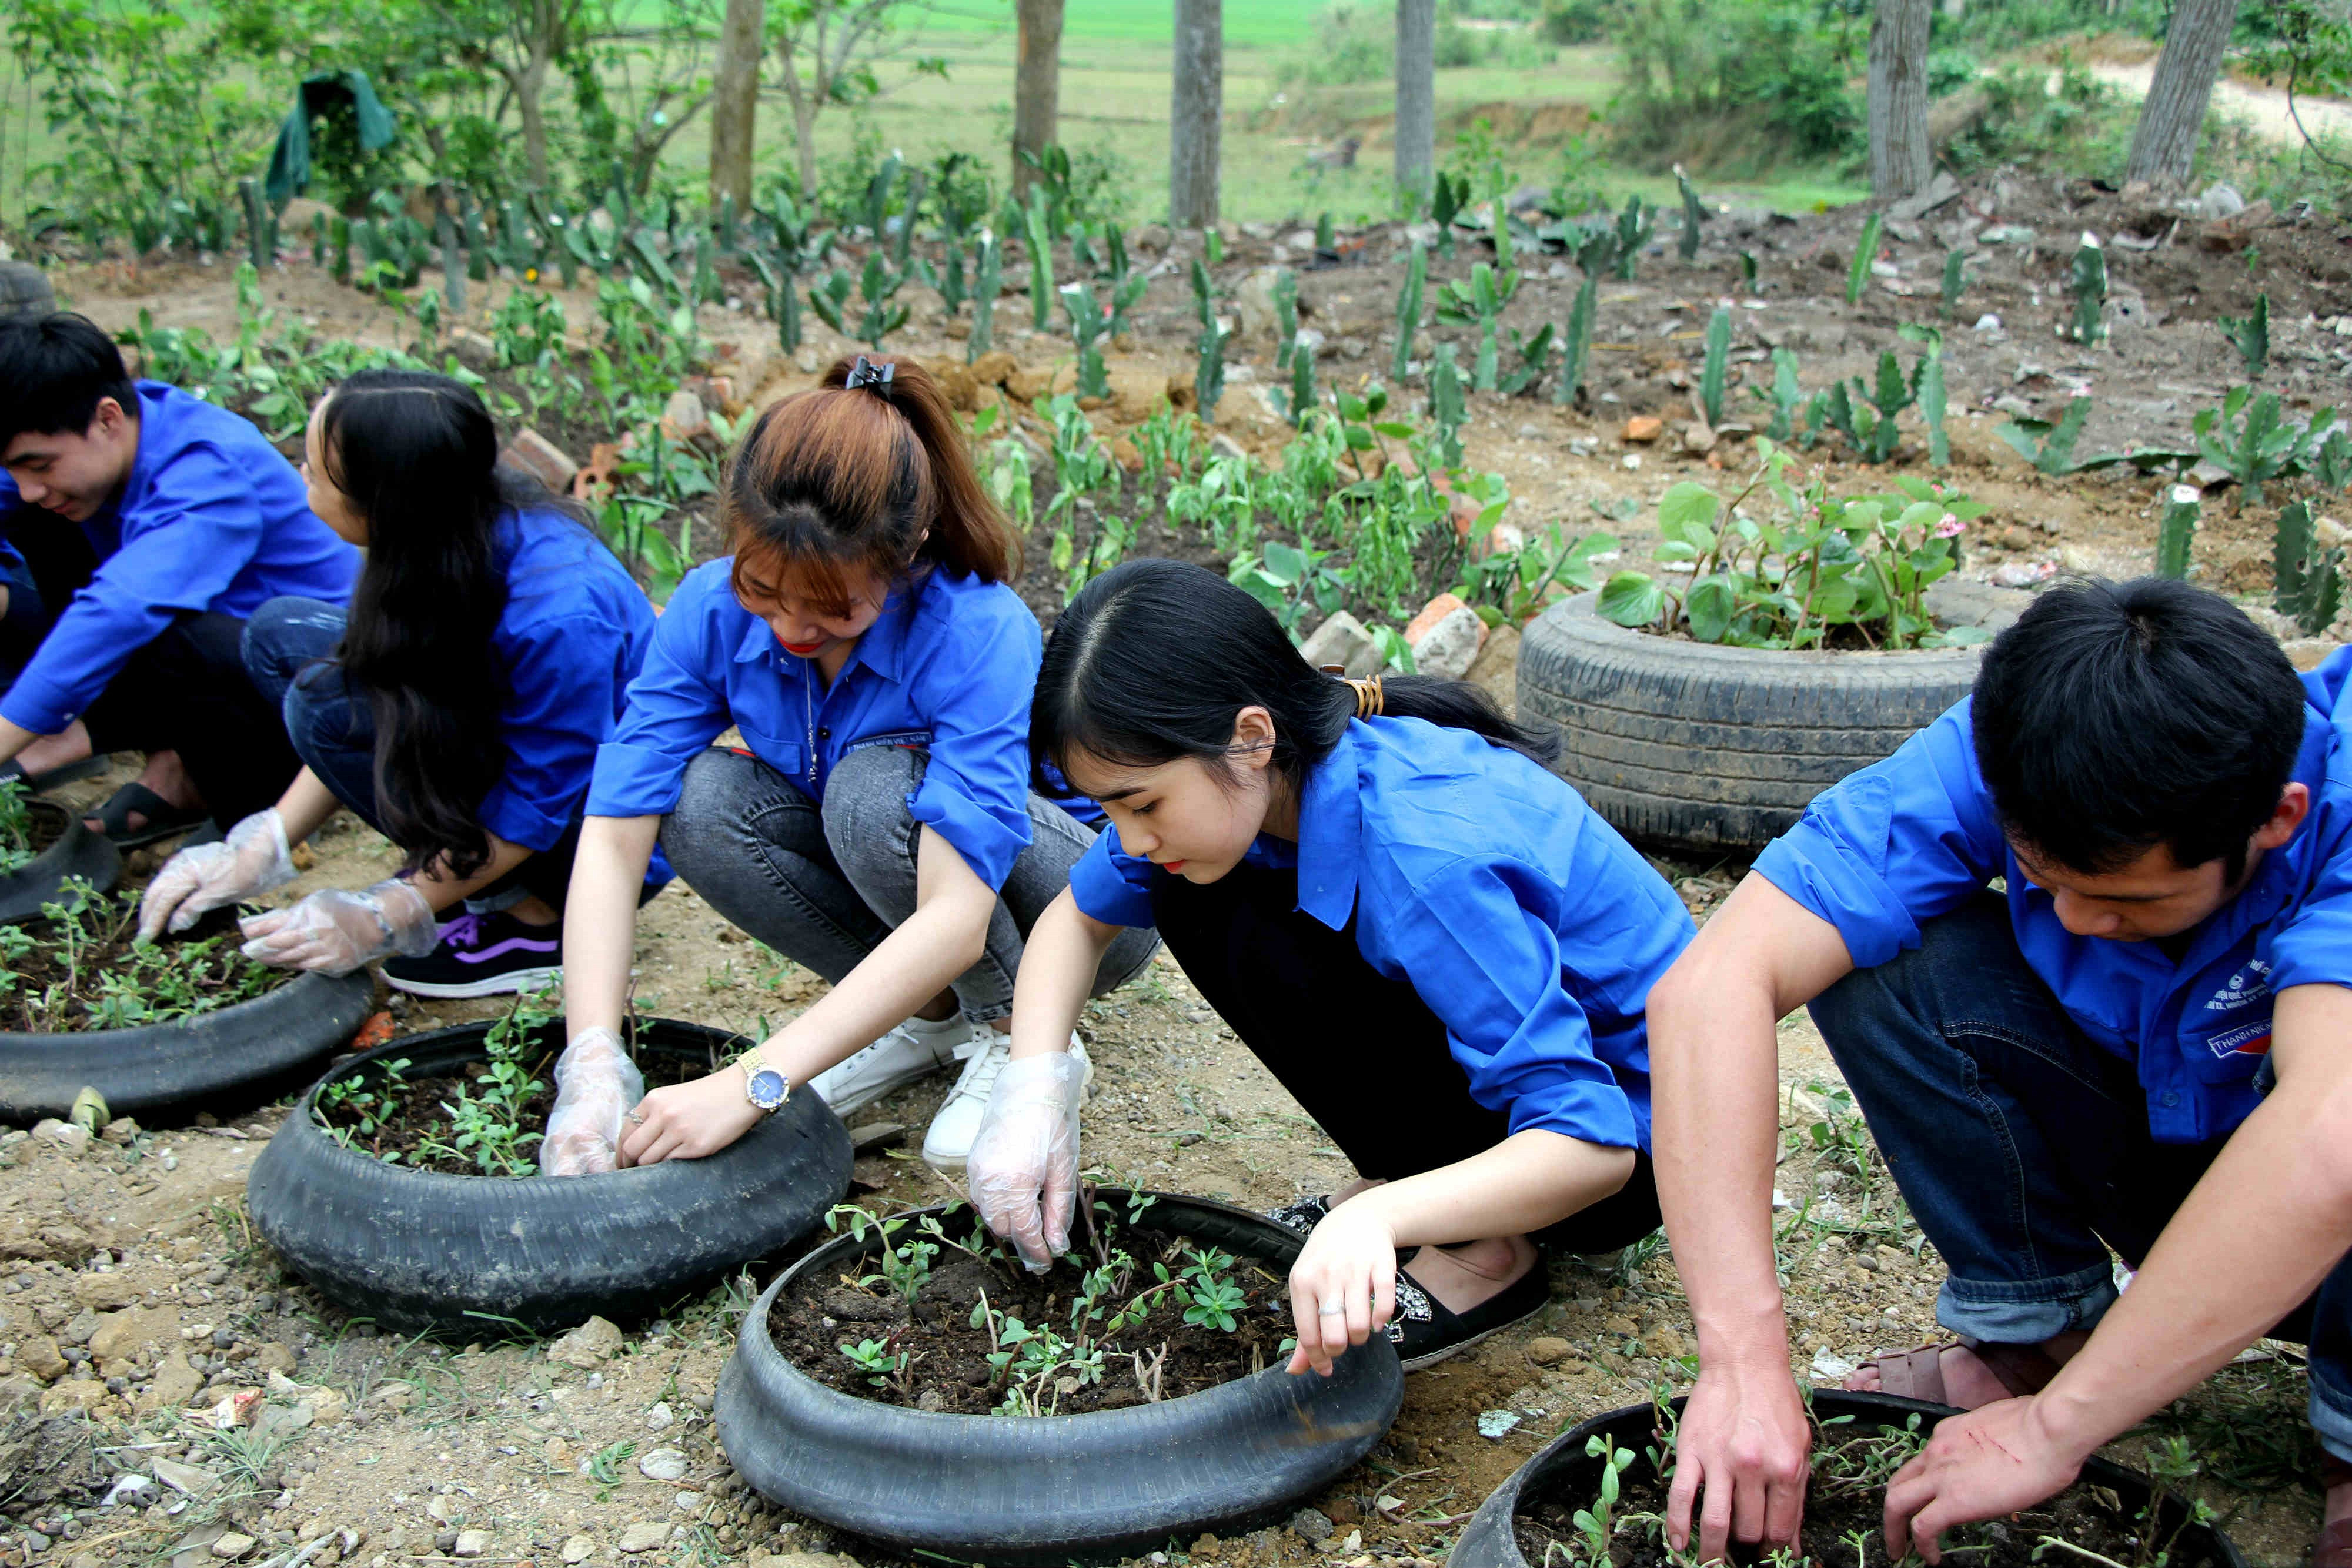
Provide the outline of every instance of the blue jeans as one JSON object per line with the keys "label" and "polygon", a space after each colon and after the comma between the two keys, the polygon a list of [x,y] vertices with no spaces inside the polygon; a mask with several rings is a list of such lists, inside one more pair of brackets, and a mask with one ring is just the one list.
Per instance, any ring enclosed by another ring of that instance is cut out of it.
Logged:
{"label": "blue jeans", "polygon": [[[2084,1035],[2021,956],[2002,899],[1989,893],[1922,926],[1922,946],[1874,968],[1854,971],[1813,1001],[1811,1011],[1916,1219],[1948,1269],[1936,1309],[1940,1324],[1969,1338],[1998,1343],[2040,1343],[2064,1330],[2091,1330],[2116,1299],[2110,1250],[2136,1268],[2227,1140],[2186,1146],[2154,1142],[2134,1064]],[[2309,1419],[2330,1453],[2352,1459],[2352,1260],[2341,1260],[2315,1294],[2273,1333],[2309,1344]]]}
{"label": "blue jeans", "polygon": [[[264,699],[282,708],[287,734],[302,762],[349,809],[381,832],[384,831],[375,795],[375,723],[365,689],[348,682],[331,656],[344,632],[346,614],[342,607],[295,595],[264,602],[247,622],[244,636],[244,657],[248,674]],[[534,894],[560,910],[563,907],[582,824],[575,815],[561,840],[464,901],[468,913],[485,915],[508,909]]]}

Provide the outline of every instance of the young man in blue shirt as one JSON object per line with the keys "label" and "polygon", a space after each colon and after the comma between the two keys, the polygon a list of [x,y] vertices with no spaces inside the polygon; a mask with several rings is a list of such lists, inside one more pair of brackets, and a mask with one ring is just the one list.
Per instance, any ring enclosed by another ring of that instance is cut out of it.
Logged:
{"label": "young man in blue shirt", "polygon": [[[1715,1559],[1731,1540],[1791,1542],[1801,1520],[1808,1437],[1776,1281],[1769,1204],[1777,1137],[1775,1020],[1807,1002],[1948,1277],[1937,1312],[1958,1343],[1883,1360],[1860,1384],[1966,1406],[1889,1488],[1888,1550],[1939,1560],[1939,1531],[2029,1507],[2071,1483],[2084,1458],[2268,1333],[2309,1342],[2310,1416],[2329,1458],[2320,1568],[2352,1556],[2352,652],[2299,678],[2273,641],[2220,596],[2163,579],[2052,589],[1989,649],[1973,694],[1888,758],[1829,789],[1758,864],[1649,1000],[1658,1189],[1700,1336],[1701,1373],[1681,1425],[1668,1538]],[[2138,1271],[2119,1299],[2109,1249]]]}
{"label": "young man in blue shirt", "polygon": [[357,570],[358,556],[310,511],[301,476],[247,420],[159,382],[131,382],[113,342],[85,318],[63,313],[0,320],[0,656],[14,632],[17,657],[0,699],[0,775],[39,780],[114,749],[147,752],[147,770],[106,805],[98,822],[122,844],[144,842],[211,816],[224,827],[272,804],[300,768],[280,717],[245,675],[240,646],[245,619],[266,600],[290,594],[345,602]]}

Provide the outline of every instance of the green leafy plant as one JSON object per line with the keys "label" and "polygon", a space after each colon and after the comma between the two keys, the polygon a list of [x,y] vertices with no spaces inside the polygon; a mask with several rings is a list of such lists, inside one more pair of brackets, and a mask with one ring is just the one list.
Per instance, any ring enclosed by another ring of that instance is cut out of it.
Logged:
{"label": "green leafy plant", "polygon": [[2250,386],[2240,386],[2226,392],[2221,409],[2202,411],[2191,421],[2198,446],[2204,456],[2228,472],[2241,486],[2243,505],[2262,505],[2262,486],[2270,480],[2299,473],[2305,460],[2324,443],[2337,416],[2335,408],[2320,410],[2306,424],[2297,425],[2284,418],[2280,395],[2269,392],[2255,395]]}
{"label": "green leafy plant", "polygon": [[1775,442],[1790,442],[1797,435],[1797,420],[1805,404],[1800,381],[1798,358],[1790,350],[1781,347],[1772,350],[1773,378],[1770,388],[1750,387],[1751,395],[1769,404],[1771,411],[1765,434]]}
{"label": "green leafy plant", "polygon": [[1274,613],[1286,632],[1295,630],[1308,607],[1318,608],[1326,616],[1344,605],[1349,585],[1329,564],[1329,552],[1268,539],[1261,553],[1246,552],[1236,558],[1229,570],[1229,579],[1251,593]]}
{"label": "green leafy plant", "polygon": [[1462,382],[1451,343],[1438,346],[1429,377],[1429,415],[1435,428],[1431,449],[1446,469],[1459,468],[1465,460],[1458,434],[1466,418]]}
{"label": "green leafy plant", "polygon": [[[398,1103],[393,1090],[403,1082],[403,1075],[414,1063],[404,1056],[332,1080],[320,1088],[313,1103],[313,1119],[326,1134],[346,1148],[357,1149],[361,1140],[373,1141]],[[398,1163],[402,1151],[382,1151],[373,1146],[364,1151],[390,1163]]]}
{"label": "green leafy plant", "polygon": [[1554,402],[1564,406],[1579,402],[1584,384],[1591,350],[1597,304],[1598,277],[1588,270],[1572,304],[1562,340],[1562,361],[1560,375],[1555,385]]}
{"label": "green leafy plant", "polygon": [[1966,253],[1956,247],[1947,251],[1941,270],[1940,295],[1940,309],[1943,319],[1948,322],[1954,319],[1966,283]]}
{"label": "green leafy plant", "polygon": [[[1924,605],[1925,591],[1956,565],[1951,542],[1982,508],[1958,493],[1906,476],[1895,479],[1896,493],[1846,498],[1834,497],[1818,474],[1801,489],[1785,477],[1792,458],[1769,440],[1760,438],[1758,472],[1727,505],[1707,487],[1687,481],[1670,487],[1659,503],[1660,561],[1691,563],[1693,580],[1677,591],[1638,570],[1619,571],[1603,583],[1596,607],[1602,617],[1638,630],[1686,631],[1697,641],[1767,648],[1818,648],[1841,632],[1864,646],[1894,649],[1952,646],[1983,640],[1977,628],[1937,629]],[[1745,516],[1744,503],[1761,495],[1780,502],[1780,520],[1768,523]]]}
{"label": "green leafy plant", "polygon": [[1427,251],[1417,239],[1413,244],[1406,278],[1400,290],[1396,312],[1398,329],[1391,366],[1391,380],[1402,383],[1408,375],[1413,339],[1423,325],[1423,305],[1427,270]]}
{"label": "green leafy plant", "polygon": [[2260,379],[2266,370],[2270,350],[2269,301],[2266,293],[2258,294],[2251,314],[2243,319],[2217,317],[2217,325],[2239,355],[2250,379]]}
{"label": "green leafy plant", "polygon": [[2317,637],[2333,624],[2342,605],[2344,548],[2321,548],[2308,506],[2298,501],[2281,511],[2273,534],[2274,607],[2293,620],[2305,636]]}
{"label": "green leafy plant", "polygon": [[1859,457],[1877,465],[1891,461],[1901,442],[1896,415],[1917,402],[1922,371],[1932,361],[1924,355],[1906,379],[1892,350],[1882,350],[1874,380],[1866,384],[1859,376],[1851,379],[1852,396],[1843,383],[1832,389],[1829,408],[1829,420],[1844,434]]}
{"label": "green leafy plant", "polygon": [[1108,399],[1111,394],[1105,363],[1097,346],[1107,326],[1105,314],[1087,282],[1081,280],[1063,285],[1060,293],[1077,352],[1076,392],[1080,397]]}
{"label": "green leafy plant", "polygon": [[1640,254],[1654,235],[1656,217],[1655,207],[1645,208],[1639,193],[1629,195],[1616,220],[1612,261],[1618,277],[1625,281],[1633,280]]}
{"label": "green leafy plant", "polygon": [[1883,220],[1881,214],[1874,212],[1864,221],[1849,269],[1844,298],[1850,307],[1859,305],[1866,289],[1874,264],[1878,255]]}
{"label": "green leafy plant", "polygon": [[897,1348],[896,1335],[881,1340],[863,1339],[855,1347],[844,1342],[839,1347],[841,1354],[854,1365],[869,1374],[867,1382],[875,1387],[885,1387],[902,1379],[908,1371],[909,1363],[908,1352]]}
{"label": "green leafy plant", "polygon": [[1914,369],[1912,382],[1917,406],[1929,435],[1929,461],[1933,466],[1945,467],[1950,464],[1949,440],[1946,424],[1948,400],[1942,356],[1943,341],[1941,331],[1929,326],[1909,325],[1901,329],[1901,336],[1922,345],[1922,357]]}
{"label": "green leafy plant", "polygon": [[1724,401],[1732,322],[1729,309],[1719,307],[1712,315],[1705,332],[1705,347],[1700,388],[1701,408],[1709,428],[1720,427],[1724,422]]}
{"label": "green leafy plant", "polygon": [[2104,340],[2105,334],[2104,313],[2107,292],[2107,273],[2104,251],[2095,236],[2085,231],[2071,265],[2070,280],[2076,308],[2070,333],[2075,342],[2089,345]]}
{"label": "green leafy plant", "polygon": [[2084,395],[2073,398],[2058,422],[2017,418],[1996,428],[1995,434],[2017,451],[2044,476],[2058,476],[2114,465],[2124,460],[2122,454],[2103,453],[2079,458],[2074,453],[2090,413],[2091,400]]}
{"label": "green leafy plant", "polygon": [[1601,1461],[1601,1469],[1593,1501],[1589,1508],[1573,1511],[1572,1521],[1583,1538],[1591,1565],[1612,1563],[1612,1550],[1616,1526],[1614,1512],[1620,1498],[1622,1474],[1636,1457],[1633,1449],[1618,1448],[1607,1435],[1596,1435],[1588,1440],[1586,1454]]}
{"label": "green leafy plant", "polygon": [[1475,326],[1479,333],[1471,382],[1474,391],[1496,391],[1499,362],[1499,317],[1517,290],[1520,276],[1515,268],[1505,267],[1498,271],[1486,262],[1475,264],[1468,280],[1456,280],[1442,286],[1435,303],[1435,319],[1448,325]]}
{"label": "green leafy plant", "polygon": [[1681,259],[1688,263],[1696,257],[1700,243],[1700,228],[1709,215],[1683,169],[1678,164],[1674,170],[1682,204],[1682,225],[1677,240],[1677,251]]}
{"label": "green leafy plant", "polygon": [[438,1103],[450,1125],[449,1134],[430,1135],[419,1144],[419,1152],[472,1163],[486,1176],[515,1177],[537,1174],[536,1160],[529,1151],[543,1135],[538,1131],[525,1131],[521,1124],[524,1104],[548,1087],[532,1074],[530,1063],[545,1053],[536,1036],[555,1016],[551,990],[537,995],[521,995],[485,1034],[486,1062],[478,1079],[458,1081],[454,1098]]}
{"label": "green leafy plant", "polygon": [[1430,209],[1431,218],[1437,230],[1436,242],[1440,254],[1449,259],[1454,256],[1454,224],[1459,214],[1473,200],[1471,183],[1468,174],[1451,175],[1442,171],[1433,176]]}
{"label": "green leafy plant", "polygon": [[152,945],[133,942],[141,894],[136,889],[110,896],[81,877],[68,877],[34,927],[0,926],[0,1006],[13,1004],[25,1031],[45,1033],[126,1028],[185,1019],[262,995],[292,977],[244,956],[234,936],[215,936]]}
{"label": "green leafy plant", "polygon": [[33,820],[23,782],[18,779],[0,780],[0,876],[22,869],[36,857]]}

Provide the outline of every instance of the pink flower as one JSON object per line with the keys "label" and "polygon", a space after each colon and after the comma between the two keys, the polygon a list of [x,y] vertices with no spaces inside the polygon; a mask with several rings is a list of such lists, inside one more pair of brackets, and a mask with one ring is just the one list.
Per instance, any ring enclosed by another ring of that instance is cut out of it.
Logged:
{"label": "pink flower", "polygon": [[1934,538],[1948,538],[1960,535],[1965,526],[1954,514],[1947,512],[1934,528]]}

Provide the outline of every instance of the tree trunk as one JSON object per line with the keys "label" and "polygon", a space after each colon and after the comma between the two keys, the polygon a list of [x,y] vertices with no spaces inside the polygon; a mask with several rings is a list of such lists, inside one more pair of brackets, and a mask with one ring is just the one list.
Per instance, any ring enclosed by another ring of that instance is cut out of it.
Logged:
{"label": "tree trunk", "polygon": [[522,132],[527,170],[534,188],[543,193],[550,188],[547,133],[541,100],[546,66],[544,59],[534,58],[513,79],[515,101]]}
{"label": "tree trunk", "polygon": [[2174,10],[2165,44],[2133,138],[2126,172],[2126,181],[2147,181],[2160,186],[2178,187],[2188,181],[2212,89],[2233,25],[2239,0],[2180,0]]}
{"label": "tree trunk", "polygon": [[1055,141],[1058,99],[1058,55],[1064,18],[1064,0],[1017,0],[1017,55],[1013,137],[1013,189],[1016,199],[1025,201],[1033,170],[1021,154],[1024,152],[1040,156]]}
{"label": "tree trunk", "polygon": [[1399,189],[1421,196],[1429,191],[1434,162],[1434,92],[1433,71],[1435,0],[1397,0],[1395,115],[1395,177]]}
{"label": "tree trunk", "polygon": [[752,197],[752,162],[760,69],[764,50],[764,0],[727,0],[711,98],[710,195],[714,205],[722,195],[732,195],[738,214],[748,214]]}
{"label": "tree trunk", "polygon": [[1205,229],[1218,221],[1222,95],[1222,0],[1175,0],[1170,210],[1171,225],[1183,229]]}
{"label": "tree trunk", "polygon": [[1877,0],[1869,45],[1867,109],[1873,201],[1882,205],[1916,193],[1928,183],[1932,162],[1927,117],[1927,67],[1931,19],[1931,0]]}

